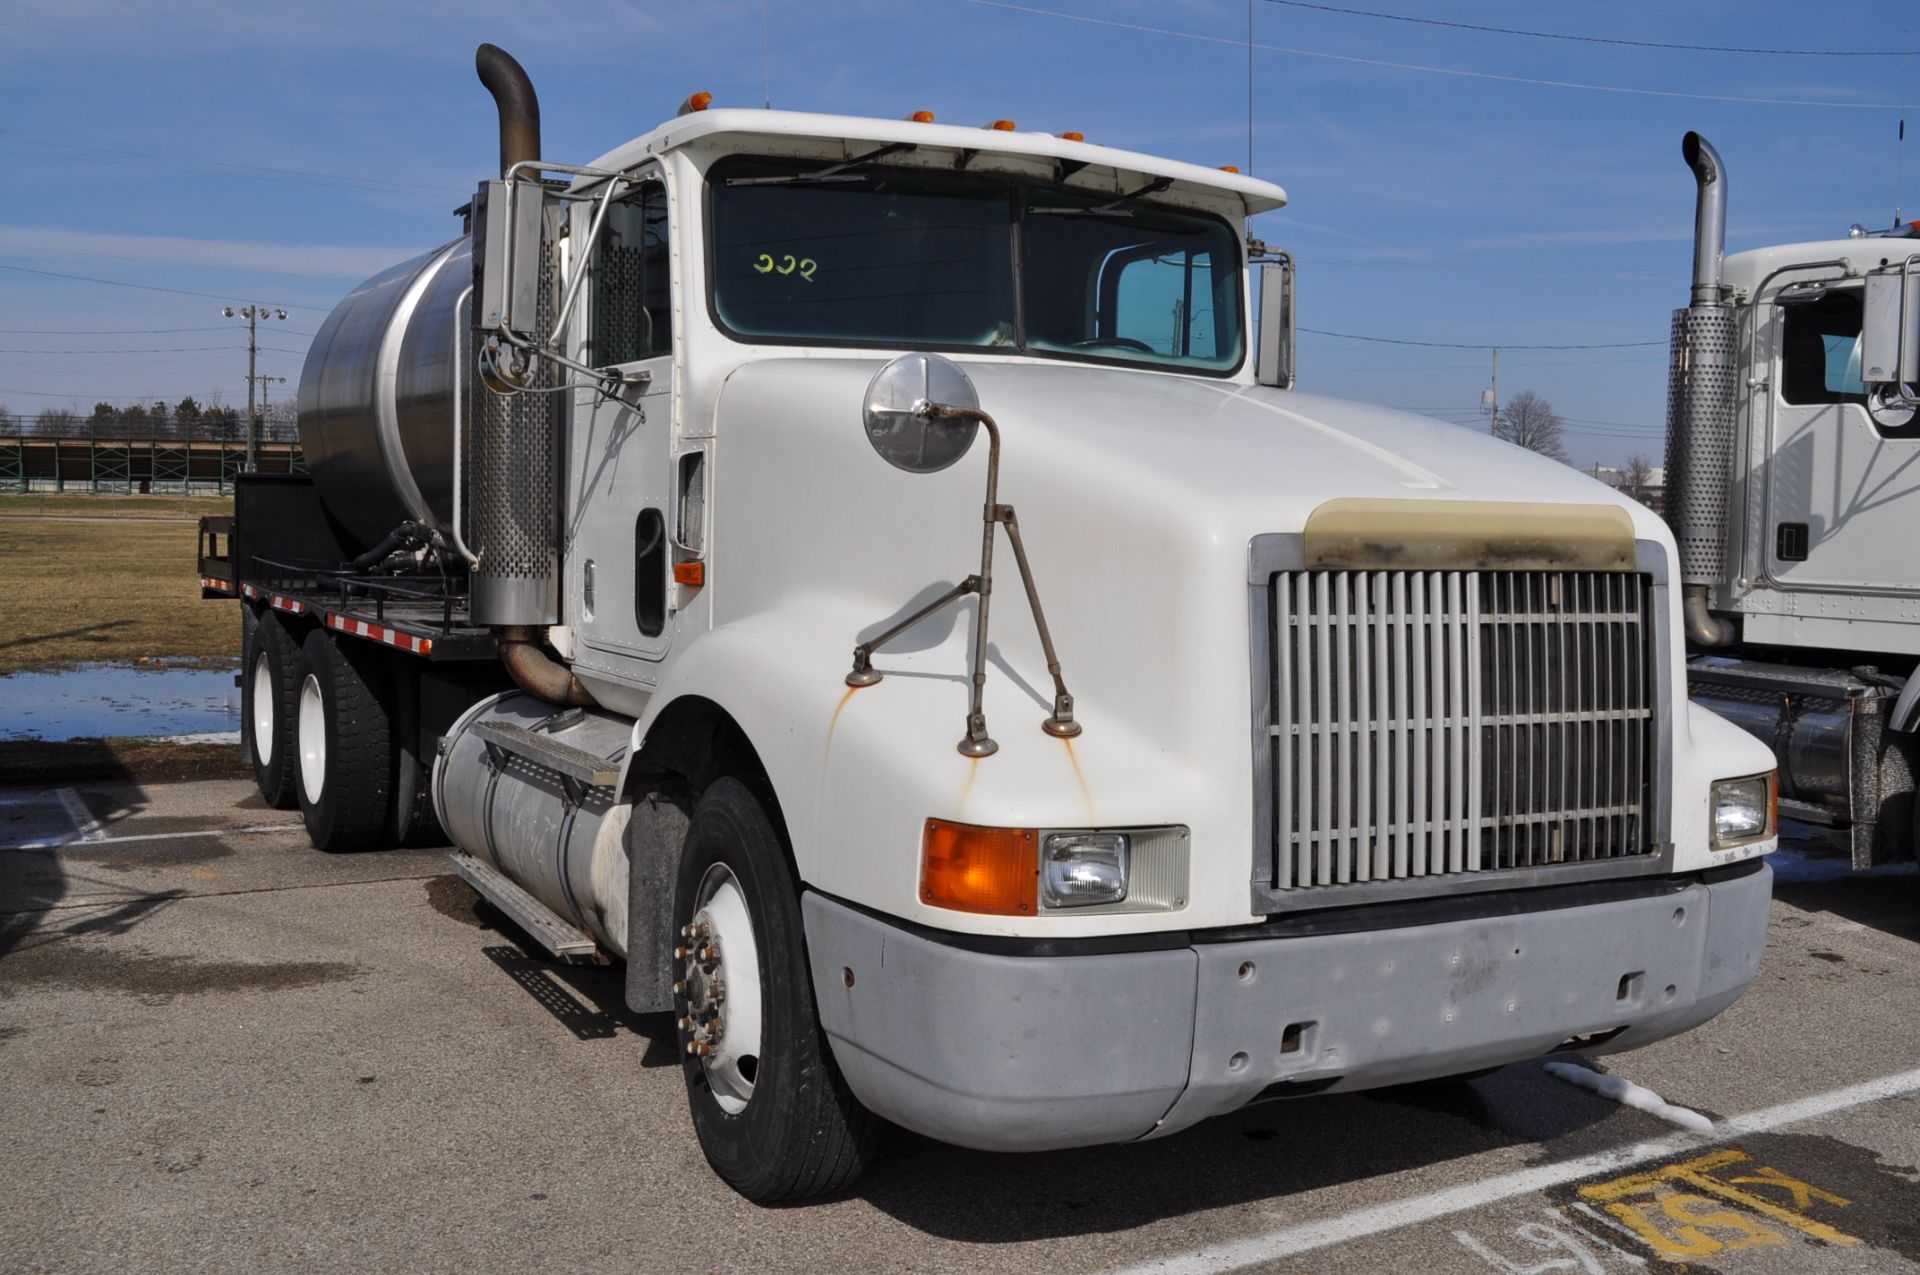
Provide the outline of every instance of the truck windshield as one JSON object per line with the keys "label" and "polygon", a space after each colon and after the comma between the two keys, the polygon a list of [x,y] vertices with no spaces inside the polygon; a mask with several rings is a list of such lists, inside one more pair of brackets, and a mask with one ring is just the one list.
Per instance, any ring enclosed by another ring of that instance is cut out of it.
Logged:
{"label": "truck windshield", "polygon": [[710,267],[713,315],[726,330],[742,339],[787,343],[947,349],[1003,348],[1011,352],[1226,375],[1239,368],[1243,352],[1239,243],[1228,222],[1208,215],[994,175],[869,165],[842,166],[737,157],[717,164],[711,174]]}

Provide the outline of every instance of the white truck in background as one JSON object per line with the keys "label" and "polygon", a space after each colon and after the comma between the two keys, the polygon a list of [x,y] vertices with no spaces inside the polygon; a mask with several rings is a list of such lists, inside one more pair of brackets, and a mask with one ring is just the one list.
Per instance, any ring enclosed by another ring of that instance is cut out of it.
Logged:
{"label": "white truck in background", "polygon": [[1920,848],[1914,781],[1920,772],[1920,559],[1912,536],[1920,504],[1920,221],[1872,233],[1855,224],[1844,239],[1770,246],[1723,257],[1727,180],[1725,165],[1707,140],[1689,132],[1682,149],[1697,184],[1693,302],[1674,316],[1668,426],[1668,516],[1678,542],[1692,697],[1766,742],[1776,754],[1783,814],[1845,831],[1857,868],[1913,860]]}
{"label": "white truck in background", "polygon": [[[1673,538],[1655,515],[1569,468],[1435,421],[1292,389],[1290,264],[1245,237],[1245,219],[1286,201],[1271,182],[1043,133],[709,106],[698,94],[671,121],[583,166],[542,160],[533,88],[511,57],[484,45],[477,62],[502,116],[501,179],[482,183],[460,238],[363,284],[324,323],[302,373],[299,414],[313,477],[243,479],[234,516],[203,527],[202,587],[245,600],[247,741],[264,796],[302,809],[316,846],[365,849],[445,829],[462,875],[560,960],[625,960],[628,1004],[673,1015],[695,1130],[714,1169],[757,1202],[836,1190],[864,1168],[884,1121],[978,1149],[1036,1150],[1160,1137],[1251,1103],[1462,1074],[1564,1049],[1627,1050],[1700,1024],[1739,997],[1760,961],[1776,845],[1771,756],[1744,733],[1687,702]],[[1263,274],[1258,340],[1248,275]]]}

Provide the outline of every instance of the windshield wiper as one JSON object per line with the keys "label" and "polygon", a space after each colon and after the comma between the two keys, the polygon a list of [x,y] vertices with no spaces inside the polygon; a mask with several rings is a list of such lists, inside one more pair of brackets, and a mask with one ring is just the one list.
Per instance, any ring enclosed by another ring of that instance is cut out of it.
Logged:
{"label": "windshield wiper", "polygon": [[730,178],[725,182],[726,186],[765,186],[824,182],[865,181],[864,175],[850,171],[886,157],[915,149],[917,144],[904,142],[886,145],[868,153],[819,170],[757,177]]}
{"label": "windshield wiper", "polygon": [[1026,211],[1035,214],[1086,216],[1131,217],[1134,211],[1120,206],[1133,201],[1166,190],[1174,183],[1172,178],[1163,177],[1154,180],[1140,189],[1117,197],[1107,203],[1091,207],[1053,206],[1030,206]]}

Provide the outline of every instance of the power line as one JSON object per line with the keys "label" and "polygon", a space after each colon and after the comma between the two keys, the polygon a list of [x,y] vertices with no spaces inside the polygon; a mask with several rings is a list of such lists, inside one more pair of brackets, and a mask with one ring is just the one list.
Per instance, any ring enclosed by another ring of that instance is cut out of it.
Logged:
{"label": "power line", "polygon": [[148,347],[83,349],[75,348],[47,349],[15,348],[0,348],[0,354],[53,355],[130,354],[163,353],[228,353],[238,347],[232,346]]}
{"label": "power line", "polygon": [[199,166],[232,171],[237,174],[334,182],[377,189],[445,195],[448,189],[355,175],[295,169],[201,157],[185,157],[73,143],[41,140],[8,135],[0,138],[0,145],[11,144],[156,161],[169,166]]}
{"label": "power line", "polygon": [[1576,34],[1544,32],[1347,8],[1302,0],[1267,0],[1268,3],[1331,13],[1510,36],[1643,48],[1699,52],[1785,56],[1840,57],[1915,57],[1914,50],[1814,50],[1702,45]]}
{"label": "power line", "polygon": [[[87,276],[0,264],[0,270],[113,286],[226,301],[243,300],[247,298],[232,294],[215,294]],[[330,308],[290,303],[280,303],[286,308],[308,310],[327,314]]]}
{"label": "power line", "polygon": [[[1599,92],[1676,99],[1762,105],[1852,109],[1907,110],[1907,104],[1709,94],[1527,77],[1400,62],[1262,43],[1253,47],[1265,51],[1366,66],[1543,87],[1557,87]],[[1020,5],[1001,0],[965,0],[969,4],[1138,32],[1243,48],[1244,40]]]}
{"label": "power line", "polygon": [[0,328],[0,334],[45,336],[60,335],[81,335],[86,336],[109,335],[141,335],[212,331],[230,331],[229,327],[221,325],[203,327],[187,327],[150,329],[97,329],[69,330],[34,328]]}
{"label": "power line", "polygon": [[1301,326],[1298,331],[1311,334],[1365,342],[1431,348],[1491,350],[1496,348],[1506,350],[1551,350],[1555,351],[1597,349],[1610,349],[1664,346],[1670,344],[1667,339],[1648,341],[1570,344],[1531,344],[1496,342],[1466,343],[1426,341],[1394,338],[1330,331]]}

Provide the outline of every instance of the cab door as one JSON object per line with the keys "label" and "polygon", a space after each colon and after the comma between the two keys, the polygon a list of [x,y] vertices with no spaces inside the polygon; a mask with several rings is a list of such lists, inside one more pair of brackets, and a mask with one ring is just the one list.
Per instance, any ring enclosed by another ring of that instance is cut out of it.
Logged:
{"label": "cab door", "polygon": [[[589,256],[579,361],[645,376],[645,381],[610,393],[595,387],[576,388],[570,416],[567,558],[568,613],[575,632],[577,666],[641,684],[653,683],[651,664],[664,657],[672,637],[668,601],[672,554],[668,528],[673,476],[670,452],[675,396],[669,241],[669,199],[657,170],[614,201]],[[585,202],[574,209],[569,238],[583,243],[597,205]]]}
{"label": "cab door", "polygon": [[1790,295],[1771,307],[1777,355],[1765,471],[1766,523],[1762,530],[1768,575],[1779,589],[1850,590],[1912,587],[1920,578],[1912,548],[1914,494],[1920,490],[1920,423],[1885,427],[1869,416],[1860,370],[1862,290],[1856,283]]}

